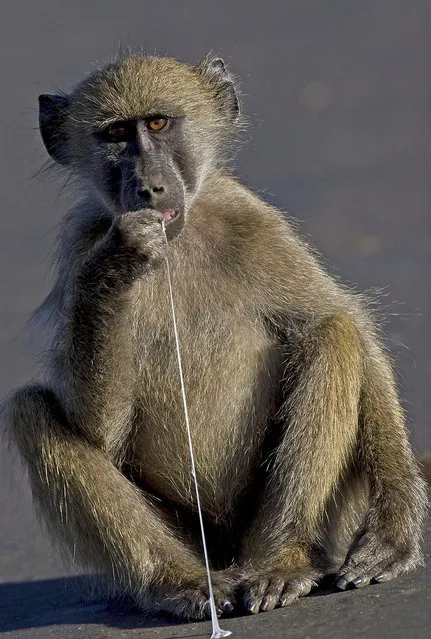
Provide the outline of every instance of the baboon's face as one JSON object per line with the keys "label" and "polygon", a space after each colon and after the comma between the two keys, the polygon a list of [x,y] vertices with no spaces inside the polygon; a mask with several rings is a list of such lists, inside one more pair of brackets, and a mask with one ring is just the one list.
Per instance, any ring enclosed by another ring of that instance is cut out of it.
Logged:
{"label": "baboon's face", "polygon": [[184,116],[174,115],[161,108],[143,117],[116,120],[93,133],[89,141],[91,148],[88,157],[90,161],[87,171],[95,186],[114,211],[123,212],[152,208],[163,213],[166,225],[171,226],[171,236],[173,230],[180,230],[184,222],[186,204],[196,192],[199,178],[199,169],[193,147],[186,143],[184,132]]}
{"label": "baboon's face", "polygon": [[95,189],[107,206],[115,213],[151,208],[161,211],[173,231],[182,227],[187,210],[206,172],[219,161],[224,144],[230,138],[238,112],[238,103],[232,82],[221,59],[209,60],[194,68],[168,58],[132,56],[98,71],[82,82],[69,97],[40,95],[40,124],[42,137],[49,153],[59,163],[68,166]]}

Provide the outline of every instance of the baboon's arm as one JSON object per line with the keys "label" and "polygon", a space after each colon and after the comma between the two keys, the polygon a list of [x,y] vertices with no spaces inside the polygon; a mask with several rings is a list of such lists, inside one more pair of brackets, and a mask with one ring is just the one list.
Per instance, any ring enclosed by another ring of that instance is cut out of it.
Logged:
{"label": "baboon's arm", "polygon": [[275,566],[292,561],[304,560],[304,552],[318,540],[323,514],[326,504],[355,451],[358,429],[358,411],[363,369],[363,355],[361,341],[354,321],[346,315],[334,315],[318,322],[312,322],[304,328],[296,346],[302,352],[297,362],[298,371],[286,371],[286,377],[294,386],[287,398],[279,415],[282,426],[280,443],[271,456],[265,492],[260,509],[244,545],[243,556],[254,563],[273,561]]}
{"label": "baboon's arm", "polygon": [[86,257],[73,282],[73,295],[69,306],[63,341],[59,354],[59,379],[65,390],[60,394],[70,421],[76,424],[95,443],[115,455],[124,442],[132,415],[134,387],[133,368],[132,319],[131,307],[133,270],[125,250],[116,245],[111,233],[104,237]]}
{"label": "baboon's arm", "polygon": [[135,394],[134,357],[135,353],[134,330],[136,280],[144,274],[146,257],[138,253],[135,247],[127,243],[127,233],[137,235],[149,227],[146,217],[141,225],[138,212],[115,219],[100,238],[93,228],[93,242],[89,244],[90,228],[75,228],[71,248],[63,238],[61,249],[64,256],[56,295],[64,301],[59,311],[50,374],[55,388],[70,424],[119,462],[133,421],[133,401]]}

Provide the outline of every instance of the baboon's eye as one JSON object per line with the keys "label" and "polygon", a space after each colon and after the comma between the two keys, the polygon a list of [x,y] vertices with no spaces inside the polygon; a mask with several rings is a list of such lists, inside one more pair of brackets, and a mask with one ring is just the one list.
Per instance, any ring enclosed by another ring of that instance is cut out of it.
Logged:
{"label": "baboon's eye", "polygon": [[161,130],[167,126],[168,120],[169,119],[161,117],[157,117],[151,119],[147,121],[146,125],[149,130],[157,132]]}
{"label": "baboon's eye", "polygon": [[134,125],[129,122],[121,121],[123,122],[116,122],[111,124],[102,131],[101,134],[102,138],[109,142],[122,142],[130,140],[134,137],[135,133]]}

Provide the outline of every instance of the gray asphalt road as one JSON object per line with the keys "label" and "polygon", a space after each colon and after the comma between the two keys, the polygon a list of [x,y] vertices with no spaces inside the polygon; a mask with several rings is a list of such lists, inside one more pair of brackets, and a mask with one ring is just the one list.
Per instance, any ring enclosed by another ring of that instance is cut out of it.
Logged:
{"label": "gray asphalt road", "polygon": [[[324,591],[303,599],[288,608],[258,615],[220,620],[221,628],[231,630],[235,639],[282,639],[335,639],[347,636],[354,639],[370,636],[380,639],[428,639],[430,635],[431,609],[431,595],[429,577],[424,569],[414,575],[401,578],[396,584],[387,584],[344,593]],[[17,639],[28,637],[39,639],[51,638],[72,639],[79,637],[98,639],[158,638],[163,639],[209,638],[211,634],[211,623],[173,624],[169,621],[144,619],[139,613],[121,612],[96,599],[89,600],[78,593],[83,584],[72,578],[0,586],[0,599],[7,610],[7,619],[4,638]],[[431,527],[429,527],[427,549],[428,559],[431,551]]]}
{"label": "gray asphalt road", "polygon": [[[431,617],[431,593],[429,576],[425,568],[412,575],[406,576],[396,582],[343,593],[325,590],[301,600],[289,608],[255,616],[221,620],[221,626],[232,631],[238,639],[254,638],[327,639],[349,636],[353,639],[370,635],[380,639],[424,639],[429,637]],[[166,639],[209,637],[211,633],[210,623],[177,624],[159,619],[146,619],[137,612],[121,611],[102,600],[81,595],[87,584],[83,578],[69,578],[0,585],[0,612],[5,609],[4,637],[20,639],[27,636],[36,639],[51,637],[66,639],[78,637],[102,638],[155,637]],[[431,525],[427,526],[427,562],[431,552]]]}
{"label": "gray asphalt road", "polygon": [[[431,56],[430,7],[428,0],[333,0],[329,4],[317,0],[217,1],[188,0],[145,3],[140,0],[124,0],[119,6],[111,0],[62,2],[57,0],[17,0],[3,5],[0,24],[0,67],[2,80],[0,178],[2,199],[0,229],[0,396],[34,375],[33,354],[38,349],[23,336],[25,318],[49,289],[48,266],[57,223],[66,208],[67,196],[60,181],[49,175],[35,176],[46,159],[37,131],[37,94],[70,86],[96,62],[110,58],[120,44],[168,54],[196,63],[210,48],[223,54],[241,80],[244,108],[249,117],[249,142],[237,156],[238,173],[244,181],[297,218],[302,231],[324,255],[331,270],[361,289],[380,289],[387,342],[395,356],[400,374],[400,384],[417,449],[431,448],[430,415],[431,344],[429,334],[431,311],[431,238],[429,169],[431,161],[429,60]],[[72,586],[76,580],[53,551],[35,522],[26,479],[12,456],[3,448],[0,494],[0,626],[5,623],[10,637],[126,637],[135,635],[169,637],[202,636],[204,626],[154,626],[155,621],[142,625],[141,617],[107,613],[103,604],[85,602]],[[370,633],[384,637],[425,637],[431,607],[426,570],[389,586],[305,599],[291,609],[228,622],[238,637],[358,637]]]}

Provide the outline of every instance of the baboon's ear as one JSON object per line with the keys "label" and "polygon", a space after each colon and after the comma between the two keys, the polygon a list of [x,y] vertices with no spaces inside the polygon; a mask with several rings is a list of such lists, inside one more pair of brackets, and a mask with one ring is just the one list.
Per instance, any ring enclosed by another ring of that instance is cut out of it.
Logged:
{"label": "baboon's ear", "polygon": [[64,129],[64,125],[68,112],[69,102],[67,98],[59,95],[53,95],[43,94],[39,96],[39,126],[41,135],[45,146],[50,156],[57,162],[66,166],[69,162],[66,151],[66,141]]}
{"label": "baboon's ear", "polygon": [[207,56],[199,65],[197,69],[204,81],[215,85],[218,100],[222,109],[229,115],[232,120],[236,120],[239,115],[240,109],[239,102],[233,81],[222,58]]}

